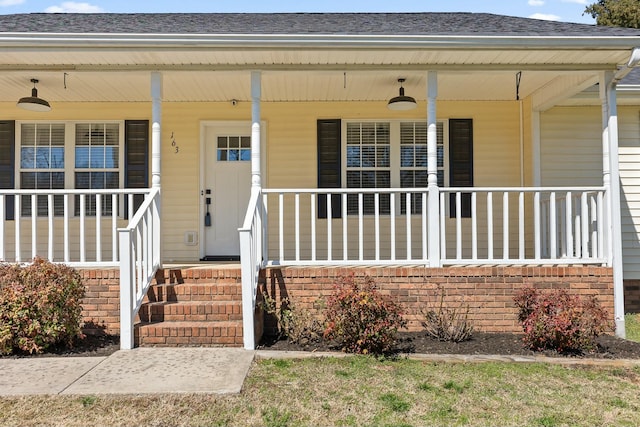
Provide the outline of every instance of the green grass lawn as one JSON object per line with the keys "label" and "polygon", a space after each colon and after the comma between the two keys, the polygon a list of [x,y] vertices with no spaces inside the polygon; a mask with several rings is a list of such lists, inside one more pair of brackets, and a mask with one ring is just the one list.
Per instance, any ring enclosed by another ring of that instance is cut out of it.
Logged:
{"label": "green grass lawn", "polygon": [[472,364],[453,363],[447,364],[411,360],[381,361],[367,357],[348,357],[298,360],[265,360],[254,364],[241,395],[227,396],[202,395],[33,397],[0,399],[0,425],[50,426],[121,425],[165,425],[188,426],[217,425],[292,426],[306,425],[315,426],[335,425],[420,426],[428,425],[477,426],[506,425],[531,426],[555,426],[640,425],[640,368],[569,367],[541,364],[488,363]]}
{"label": "green grass lawn", "polygon": [[625,317],[626,334],[626,338],[633,341],[640,342],[640,314],[626,314]]}

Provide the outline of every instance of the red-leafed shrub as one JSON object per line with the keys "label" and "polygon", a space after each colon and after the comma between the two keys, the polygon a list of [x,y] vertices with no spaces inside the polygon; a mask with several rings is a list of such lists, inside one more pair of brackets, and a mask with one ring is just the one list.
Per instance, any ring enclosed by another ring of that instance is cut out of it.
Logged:
{"label": "red-leafed shrub", "polygon": [[373,279],[366,276],[362,281],[358,281],[352,276],[346,276],[339,279],[332,294],[327,301],[325,338],[334,339],[340,343],[344,351],[353,353],[370,354],[383,354],[390,351],[395,343],[398,329],[406,326],[406,322],[402,316],[401,306],[378,292]]}
{"label": "red-leafed shrub", "polygon": [[573,295],[564,290],[541,292],[532,288],[524,288],[515,295],[514,300],[519,310],[518,318],[524,328],[524,343],[530,348],[536,350],[552,349],[561,352],[581,352],[593,350],[596,345],[596,339],[599,335],[613,330],[613,325],[606,310],[600,305],[595,296],[583,298],[577,295]]}
{"label": "red-leafed shrub", "polygon": [[0,354],[10,354],[17,350],[32,353],[39,353],[56,344],[72,345],[74,338],[82,336],[80,327],[82,310],[81,303],[85,290],[80,275],[76,270],[64,265],[54,264],[36,257],[30,265],[24,266],[4,264],[0,266]]}

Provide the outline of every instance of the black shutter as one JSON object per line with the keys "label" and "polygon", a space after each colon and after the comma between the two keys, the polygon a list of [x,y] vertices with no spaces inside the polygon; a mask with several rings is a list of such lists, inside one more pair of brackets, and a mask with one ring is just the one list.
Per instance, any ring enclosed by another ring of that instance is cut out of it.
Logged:
{"label": "black shutter", "polygon": [[[0,121],[0,189],[15,189],[15,121]],[[14,196],[9,196],[5,198],[5,206],[6,212],[4,217],[8,220],[14,220]]]}
{"label": "black shutter", "polygon": [[[449,119],[449,183],[450,187],[471,187],[474,185],[473,178],[473,124],[472,119]],[[467,218],[471,217],[471,193],[463,193],[461,200],[461,217]],[[450,217],[456,217],[456,199],[455,194],[450,194]]]}
{"label": "black shutter", "polygon": [[[317,131],[318,181],[318,188],[341,188],[341,119],[332,119],[330,120],[317,120]],[[332,214],[332,218],[340,218],[342,210],[341,202],[341,198],[339,194],[334,194],[331,200]],[[327,218],[327,195],[319,195],[318,200],[318,218]]]}
{"label": "black shutter", "polygon": [[[124,152],[125,164],[124,169],[125,177],[124,184],[125,188],[149,188],[148,170],[149,166],[149,120],[125,120]],[[134,212],[139,208],[145,198],[141,194],[134,196]],[[124,217],[128,218],[128,198],[125,198],[125,202]]]}

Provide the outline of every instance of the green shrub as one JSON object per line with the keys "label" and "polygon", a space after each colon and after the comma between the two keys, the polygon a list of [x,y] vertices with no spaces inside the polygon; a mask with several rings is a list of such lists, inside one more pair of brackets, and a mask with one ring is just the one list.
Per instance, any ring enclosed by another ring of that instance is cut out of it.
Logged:
{"label": "green shrub", "polygon": [[437,303],[433,304],[429,304],[424,308],[421,309],[422,318],[421,323],[428,335],[441,341],[460,342],[471,339],[474,329],[473,325],[469,317],[469,313],[470,309],[469,305],[462,302],[454,306],[445,306],[445,290],[439,285],[435,294]]}
{"label": "green shrub", "polygon": [[377,291],[373,279],[367,276],[360,282],[355,280],[354,276],[347,276],[339,279],[332,294],[327,301],[325,337],[337,340],[346,352],[366,354],[383,354],[390,351],[395,343],[398,329],[406,326],[406,321],[402,318],[401,307]]}
{"label": "green shrub", "polygon": [[70,267],[35,258],[29,266],[9,265],[0,265],[0,354],[10,354],[16,350],[32,353],[40,353],[53,345],[60,344],[73,345],[74,338],[81,336],[81,303],[85,290],[79,273]]}
{"label": "green shrub", "polygon": [[289,298],[284,298],[280,303],[280,307],[278,308],[275,300],[266,294],[263,297],[263,301],[265,312],[272,315],[276,318],[278,326],[278,333],[280,337],[285,337],[289,342],[304,345],[321,341],[323,332],[323,328],[322,323],[311,314],[310,311],[302,309],[292,303]]}
{"label": "green shrub", "polygon": [[595,297],[582,298],[577,295],[573,295],[564,290],[549,291],[544,293],[532,288],[524,288],[515,295],[514,300],[519,310],[518,318],[523,327],[525,344],[530,348],[536,350],[552,349],[561,352],[580,352],[593,350],[596,345],[596,337],[604,333],[613,330],[613,325],[606,310],[600,305]]}

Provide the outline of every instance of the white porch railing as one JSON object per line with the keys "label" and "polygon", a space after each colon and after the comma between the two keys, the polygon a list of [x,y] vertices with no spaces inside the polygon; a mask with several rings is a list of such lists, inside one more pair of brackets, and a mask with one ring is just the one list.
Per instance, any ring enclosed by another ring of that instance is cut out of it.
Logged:
{"label": "white porch railing", "polygon": [[[440,224],[442,264],[544,264],[549,263],[578,264],[601,264],[607,262],[604,250],[605,235],[604,218],[604,187],[558,188],[443,188],[440,193]],[[455,205],[465,208],[465,197],[469,218],[463,218],[463,209],[455,209]]]}
{"label": "white porch railing", "polygon": [[244,348],[250,350],[255,349],[254,323],[254,316],[256,304],[257,289],[260,271],[263,266],[263,236],[265,232],[263,225],[264,206],[259,187],[253,187],[247,212],[242,226],[239,230],[241,259],[243,321]]}
{"label": "white porch railing", "polygon": [[121,349],[132,349],[134,345],[134,318],[140,307],[155,274],[161,265],[160,230],[160,188],[153,188],[126,228],[118,229],[121,259],[120,264],[120,332]]}
{"label": "white porch railing", "polygon": [[[117,228],[125,223],[125,212],[128,218],[133,218],[136,197],[143,197],[149,193],[150,189],[111,189],[109,190],[0,190],[0,261],[9,262],[22,262],[29,261],[37,256],[53,262],[63,262],[71,266],[82,267],[114,267],[119,265],[117,234]],[[13,203],[13,221],[7,221],[6,208],[9,203]]]}
{"label": "white porch railing", "polygon": [[267,265],[296,265],[327,264],[342,265],[365,264],[371,265],[428,263],[428,247],[429,219],[427,214],[428,190],[424,188],[414,189],[263,189],[264,203],[269,213],[268,218],[269,241],[276,243],[269,248]]}
{"label": "white porch railing", "polygon": [[345,265],[416,264],[429,265],[428,245],[430,229],[439,232],[440,260],[442,265],[461,264],[486,264],[605,263],[604,187],[557,188],[439,188],[439,218],[428,218],[428,189],[262,189],[268,241],[274,244],[265,247],[265,265]]}

